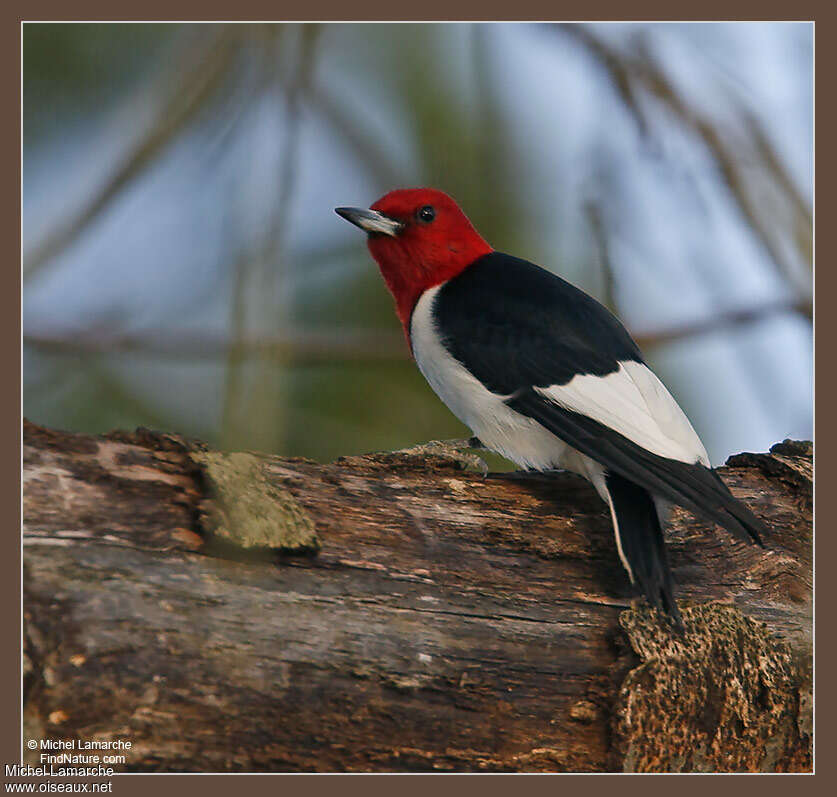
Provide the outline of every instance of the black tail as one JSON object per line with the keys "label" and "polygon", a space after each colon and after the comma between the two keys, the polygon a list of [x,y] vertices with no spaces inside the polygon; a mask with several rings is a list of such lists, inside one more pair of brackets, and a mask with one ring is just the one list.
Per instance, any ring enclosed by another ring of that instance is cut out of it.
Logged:
{"label": "black tail", "polygon": [[622,560],[633,583],[639,586],[651,606],[662,609],[670,616],[676,627],[682,630],[682,621],[674,598],[672,578],[667,558],[663,534],[656,505],[650,493],[642,487],[615,473],[609,472],[606,477],[606,485],[610,496],[617,546]]}

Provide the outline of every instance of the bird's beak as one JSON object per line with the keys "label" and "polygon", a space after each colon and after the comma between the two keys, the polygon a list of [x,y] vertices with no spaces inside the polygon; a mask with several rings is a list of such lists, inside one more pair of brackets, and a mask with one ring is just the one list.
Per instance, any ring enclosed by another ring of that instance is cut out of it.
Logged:
{"label": "bird's beak", "polygon": [[370,234],[383,234],[394,237],[403,229],[404,224],[377,211],[350,207],[337,207],[335,212],[348,221]]}

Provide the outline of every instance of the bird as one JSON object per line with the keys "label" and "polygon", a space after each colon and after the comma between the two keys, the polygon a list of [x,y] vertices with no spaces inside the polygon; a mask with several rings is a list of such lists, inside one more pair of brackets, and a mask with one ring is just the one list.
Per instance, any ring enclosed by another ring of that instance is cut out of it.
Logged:
{"label": "bird", "polygon": [[415,363],[435,393],[472,432],[479,443],[524,468],[537,471],[570,470],[588,479],[610,510],[617,553],[632,585],[677,628],[683,629],[662,531],[668,506],[675,503],[745,539],[762,545],[769,528],[742,502],[734,497],[711,465],[705,448],[681,407],[646,362],[638,346],[617,317],[590,295],[542,266],[492,249],[450,195],[430,187],[392,190],[367,208],[337,207],[334,212],[367,233],[367,245],[392,296]]}

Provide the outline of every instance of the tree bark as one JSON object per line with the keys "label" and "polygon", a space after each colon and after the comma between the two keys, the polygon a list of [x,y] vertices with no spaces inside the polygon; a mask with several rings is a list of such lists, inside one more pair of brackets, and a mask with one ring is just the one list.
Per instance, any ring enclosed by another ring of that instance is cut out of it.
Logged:
{"label": "tree bark", "polygon": [[473,474],[447,455],[398,452],[341,458],[332,464],[251,454],[222,454],[174,436],[140,430],[94,438],[24,424],[24,673],[26,738],[131,739],[128,771],[805,771],[811,769],[812,448],[786,440],[766,454],[738,454],[720,471],[725,481],[773,530],[764,550],[675,508],[667,532],[671,563],[687,631],[681,638],[633,595],[616,553],[608,512],[588,483],[570,474]]}

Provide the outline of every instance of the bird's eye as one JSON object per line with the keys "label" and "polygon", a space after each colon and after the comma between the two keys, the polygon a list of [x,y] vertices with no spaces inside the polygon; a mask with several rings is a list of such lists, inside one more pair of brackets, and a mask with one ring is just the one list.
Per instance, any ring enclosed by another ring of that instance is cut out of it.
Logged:
{"label": "bird's eye", "polygon": [[420,208],[417,212],[417,218],[421,221],[425,223],[429,223],[433,221],[436,215],[435,210],[432,206],[427,205]]}

